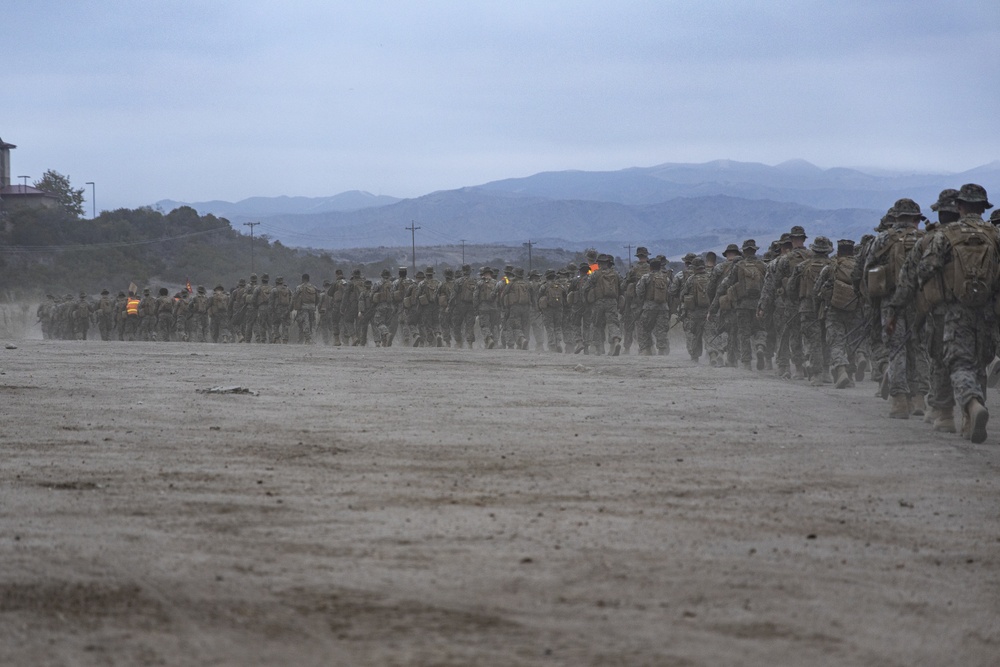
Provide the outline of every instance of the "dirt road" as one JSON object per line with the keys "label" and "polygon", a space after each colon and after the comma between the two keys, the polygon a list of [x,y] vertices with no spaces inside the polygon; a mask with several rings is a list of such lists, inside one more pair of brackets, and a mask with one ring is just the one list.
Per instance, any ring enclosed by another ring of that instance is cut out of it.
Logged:
{"label": "dirt road", "polygon": [[[992,397],[993,430],[983,446],[933,432],[920,420],[890,422],[870,383],[841,392],[739,371],[693,367],[680,356],[611,359],[526,352],[38,341],[19,340],[15,351],[0,349],[0,664],[9,665],[880,665],[1000,664],[1000,407]],[[196,393],[217,385],[245,385],[260,395]]]}

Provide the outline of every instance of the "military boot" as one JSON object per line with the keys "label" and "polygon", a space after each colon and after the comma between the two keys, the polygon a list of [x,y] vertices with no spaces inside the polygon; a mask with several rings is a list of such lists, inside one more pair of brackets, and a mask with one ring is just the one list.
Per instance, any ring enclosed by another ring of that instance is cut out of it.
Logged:
{"label": "military boot", "polygon": [[972,443],[978,444],[984,442],[987,436],[986,430],[989,414],[987,409],[979,399],[973,398],[966,405],[965,411],[968,415],[969,427],[969,438]]}
{"label": "military boot", "polygon": [[987,385],[990,389],[996,387],[1000,378],[1000,357],[995,357],[987,366],[986,372],[987,378]]}
{"label": "military boot", "polygon": [[577,342],[575,347],[574,354],[580,354],[580,353],[585,351],[586,346],[581,342]]}
{"label": "military boot", "polygon": [[931,407],[924,412],[923,420],[925,423],[929,423],[933,424],[941,415],[942,411],[937,408]]}
{"label": "military boot", "polygon": [[492,335],[487,335],[484,342],[486,349],[495,349],[495,341]]}
{"label": "military boot", "polygon": [[858,353],[855,374],[855,380],[860,382],[864,380],[869,364],[866,356]]}
{"label": "military boot", "polygon": [[520,350],[525,350],[527,347],[527,340],[522,336],[517,338],[515,343],[515,347]]}
{"label": "military boot", "polygon": [[762,346],[758,346],[755,353],[756,359],[756,368],[758,371],[765,370],[766,365],[764,349]]}
{"label": "military boot", "polygon": [[612,341],[612,347],[611,356],[619,356],[622,351],[622,343],[620,338],[615,337]]}
{"label": "military boot", "polygon": [[420,347],[422,343],[423,340],[420,334],[417,334],[413,339],[412,343],[412,347]]}
{"label": "military boot", "polygon": [[939,432],[952,433],[956,433],[956,427],[953,408],[946,409],[939,409],[935,410],[936,414],[932,427],[934,431]]}
{"label": "military boot", "polygon": [[889,417],[895,419],[908,419],[910,415],[909,395],[901,394],[891,396]]}
{"label": "military boot", "polygon": [[769,371],[773,370],[773,363],[771,357],[767,356],[765,358],[765,370]]}
{"label": "military boot", "polygon": [[889,398],[890,392],[888,373],[884,372],[882,375],[878,390],[877,389],[876,396],[880,397],[885,400]]}
{"label": "military boot", "polygon": [[436,347],[443,347],[445,344],[442,334],[438,333],[435,338]]}
{"label": "military boot", "polygon": [[911,415],[918,416],[924,416],[927,411],[927,407],[924,395],[920,394],[910,396]]}
{"label": "military boot", "polygon": [[842,389],[849,387],[851,383],[851,378],[847,371],[847,367],[844,365],[836,366],[835,373],[835,388]]}

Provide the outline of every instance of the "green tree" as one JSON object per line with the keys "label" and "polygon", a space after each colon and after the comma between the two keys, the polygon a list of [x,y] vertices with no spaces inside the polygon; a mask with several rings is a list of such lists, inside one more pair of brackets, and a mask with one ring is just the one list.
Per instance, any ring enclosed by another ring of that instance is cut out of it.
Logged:
{"label": "green tree", "polygon": [[66,211],[77,217],[83,217],[84,188],[74,189],[71,185],[69,176],[65,176],[54,170],[50,169],[45,172],[42,178],[34,183],[34,187],[55,196]]}

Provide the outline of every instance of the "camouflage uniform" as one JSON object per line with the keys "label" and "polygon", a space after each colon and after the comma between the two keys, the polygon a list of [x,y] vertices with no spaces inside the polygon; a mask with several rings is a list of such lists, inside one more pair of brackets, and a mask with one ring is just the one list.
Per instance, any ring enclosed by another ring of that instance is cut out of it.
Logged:
{"label": "camouflage uniform", "polygon": [[243,330],[246,313],[246,301],[245,296],[247,288],[245,279],[240,278],[237,287],[230,293],[228,309],[230,326],[232,332],[235,336],[232,342],[241,342],[243,339]]}
{"label": "camouflage uniform", "polygon": [[591,320],[592,324],[591,343],[596,352],[600,353],[606,335],[612,345],[611,356],[618,356],[621,351],[622,334],[618,314],[619,298],[622,294],[621,279],[611,264],[611,257],[602,253],[598,258],[599,269],[589,276],[584,287],[585,299],[591,307]]}
{"label": "camouflage uniform", "polygon": [[275,284],[269,295],[269,305],[271,313],[271,342],[285,344],[289,343],[289,330],[291,322],[292,296],[291,290],[284,283],[284,278],[280,276],[275,279]]}
{"label": "camouflage uniform", "polygon": [[328,299],[326,304],[326,310],[323,314],[326,319],[326,325],[329,329],[333,345],[338,346],[342,345],[341,330],[341,306],[347,284],[341,269],[335,270],[335,277],[327,291]]}
{"label": "camouflage uniform", "polygon": [[269,275],[265,273],[261,275],[261,284],[253,291],[253,303],[256,313],[256,318],[253,327],[253,331],[256,343],[266,343],[270,342],[271,327],[271,317],[270,294],[272,290],[269,284]]}
{"label": "camouflage uniform", "polygon": [[623,352],[628,355],[634,337],[638,340],[640,335],[637,329],[641,315],[644,309],[644,302],[636,298],[636,286],[640,278],[650,272],[649,257],[649,252],[647,248],[639,246],[634,254],[638,261],[632,265],[626,273],[624,281],[624,301],[621,314],[621,318],[623,333]]}
{"label": "camouflage uniform", "polygon": [[[848,334],[860,328],[862,310],[859,305],[860,299],[854,292],[850,279],[853,274],[855,260],[853,256],[854,242],[849,239],[838,240],[838,256],[821,270],[813,288],[814,297],[824,314],[826,342],[829,358],[829,366],[834,369],[833,378],[837,388],[853,387],[856,368],[855,350],[848,340]],[[846,289],[853,295],[845,303],[843,295]],[[836,300],[834,296],[835,287],[838,291]]]}
{"label": "camouflage uniform", "polygon": [[736,355],[730,344],[735,343],[735,336],[730,334],[735,321],[734,304],[729,304],[729,308],[723,308],[723,292],[718,288],[735,266],[735,260],[741,256],[741,250],[737,244],[729,244],[723,254],[727,260],[713,267],[709,282],[709,296],[712,301],[705,327],[705,346],[708,351],[710,362],[713,366],[736,366]]}
{"label": "camouflage uniform", "polygon": [[455,286],[451,293],[449,303],[453,335],[457,346],[461,347],[464,340],[471,349],[475,340],[475,323],[476,313],[473,306],[476,287],[476,280],[471,274],[471,266],[467,264],[462,266],[462,274],[455,282]]}
{"label": "camouflage uniform", "polygon": [[186,289],[178,293],[173,299],[174,337],[176,340],[186,342],[190,340],[188,328],[188,323],[190,315],[190,305],[189,294]]}
{"label": "camouflage uniform", "polygon": [[299,334],[299,342],[305,344],[312,344],[312,332],[316,322],[316,311],[323,294],[320,290],[310,283],[310,278],[309,274],[303,274],[301,280],[293,295],[292,308],[296,313],[295,320],[298,326]]}
{"label": "camouflage uniform", "polygon": [[345,283],[340,300],[340,338],[342,343],[346,345],[357,345],[360,339],[360,332],[358,332],[357,320],[359,311],[358,304],[364,281],[360,269],[353,269],[351,279]]}
{"label": "camouflage uniform", "polygon": [[215,286],[212,297],[210,299],[208,312],[210,320],[210,338],[213,343],[228,343],[231,339],[229,324],[229,307],[230,299],[223,286],[220,284]]}
{"label": "camouflage uniform", "polygon": [[395,305],[393,301],[393,288],[390,271],[386,269],[381,272],[381,279],[372,286],[372,301],[374,305],[374,311],[372,319],[372,325],[377,337],[377,343],[383,347],[388,347],[391,343],[391,326],[394,322]]}
{"label": "camouflage uniform", "polygon": [[[546,331],[541,311],[537,307],[529,309],[529,327],[531,335],[534,341],[536,351],[542,351],[546,345],[545,337]],[[533,293],[532,298],[533,303],[537,303],[539,292],[542,286],[541,275],[537,270],[532,270],[528,276],[528,281]],[[526,336],[528,332],[526,329]]]}
{"label": "camouflage uniform", "polygon": [[659,355],[669,354],[668,334],[670,325],[669,292],[671,277],[661,270],[661,261],[658,257],[647,264],[649,270],[639,277],[634,286],[634,300],[640,307],[638,322],[638,347],[640,355],[652,355],[654,335]]}
{"label": "camouflage uniform", "polygon": [[530,284],[525,280],[523,267],[514,269],[513,274],[508,283],[503,284],[499,296],[499,301],[506,309],[506,318],[504,322],[504,329],[508,330],[509,342],[519,349],[527,349],[530,330],[530,314],[533,309],[537,309],[537,304],[533,302],[536,297]]}
{"label": "camouflage uniform", "polygon": [[174,301],[169,295],[167,288],[161,288],[159,292],[159,296],[156,301],[156,337],[158,341],[165,342],[170,341],[175,328],[174,305]]}
{"label": "camouflage uniform", "polygon": [[[758,308],[758,314],[764,317],[773,315],[777,338],[776,361],[779,374],[786,378],[804,379],[802,340],[797,307],[792,307],[788,293],[787,282],[796,265],[812,256],[812,252],[803,246],[795,247],[807,238],[804,229],[800,226],[793,226],[788,235],[793,247],[776,260],[772,271],[767,274]],[[790,373],[789,362],[795,366],[794,376]]]}
{"label": "camouflage uniform", "polygon": [[476,288],[474,293],[473,310],[477,314],[484,341],[484,346],[488,349],[493,349],[499,339],[499,322],[500,318],[499,311],[496,301],[496,291],[498,282],[494,277],[493,270],[489,267],[484,267],[480,273],[481,277],[477,282]]}
{"label": "camouflage uniform", "polygon": [[[893,398],[889,416],[906,419],[911,411],[911,399],[926,395],[929,385],[917,358],[924,353],[916,335],[916,313],[914,307],[890,310],[887,304],[892,301],[893,292],[892,288],[881,300],[881,323],[886,323],[891,313],[896,315],[897,325],[891,333],[883,330],[883,342],[889,354],[887,370],[888,394]],[[892,228],[881,233],[872,244],[864,271],[866,277],[875,267],[882,267],[894,288],[902,262],[895,266],[891,265],[891,254],[912,250],[923,233],[915,224],[923,218],[916,203],[908,199],[901,199],[893,207],[898,217]]]}
{"label": "camouflage uniform", "polygon": [[767,269],[766,264],[756,257],[757,245],[753,239],[747,239],[743,244],[741,251],[742,256],[736,258],[734,265],[723,278],[717,289],[718,294],[730,293],[734,301],[732,314],[735,324],[731,331],[738,353],[739,359],[745,369],[750,369],[752,359],[756,356],[758,370],[763,370],[765,365],[766,332],[756,318],[756,311]]}
{"label": "camouflage uniform", "polygon": [[[986,366],[993,357],[997,333],[997,322],[994,305],[1000,291],[1000,272],[996,269],[1000,257],[1000,233],[991,225],[984,222],[979,211],[991,207],[981,186],[968,184],[963,186],[956,200],[962,214],[958,221],[947,224],[935,231],[916,267],[916,279],[904,275],[887,306],[887,328],[892,329],[899,316],[916,297],[916,290],[937,284],[939,288],[924,294],[941,293],[943,314],[943,361],[949,372],[955,402],[963,408],[963,435],[977,442],[985,441],[988,412],[984,406],[986,395]],[[956,258],[955,242],[966,238],[971,240],[965,247],[983,248],[986,254],[982,267],[973,266],[963,272],[963,266]],[[935,430],[948,430],[941,427],[953,418],[950,412],[938,414]],[[976,270],[981,268],[987,269],[975,278],[970,277],[969,269]]]}
{"label": "camouflage uniform", "polygon": [[110,341],[112,333],[115,305],[111,298],[108,290],[104,289],[101,293],[101,297],[96,305],[95,314],[98,328],[102,341]]}
{"label": "camouflage uniform", "polygon": [[556,272],[550,269],[546,271],[545,278],[538,291],[537,303],[544,327],[546,336],[546,343],[548,351],[562,353],[563,316],[566,298],[565,287],[556,280]]}
{"label": "camouflage uniform", "polygon": [[680,303],[680,315],[682,320],[686,338],[686,344],[691,360],[697,362],[703,354],[705,330],[707,315],[711,301],[708,296],[708,288],[711,277],[706,271],[704,258],[696,257],[692,260],[690,270],[685,273],[682,289],[678,295]]}
{"label": "camouflage uniform", "polygon": [[209,341],[210,337],[209,318],[210,300],[203,285],[199,285],[196,291],[196,295],[190,300],[189,309],[190,316],[188,320],[188,326],[190,341],[202,343]]}
{"label": "camouflage uniform", "polygon": [[813,256],[797,264],[788,280],[786,295],[797,308],[804,355],[808,356],[810,377],[813,385],[828,384],[832,383],[825,340],[825,321],[819,317],[818,304],[815,295],[815,286],[822,270],[833,261],[828,255],[833,249],[832,242],[826,237],[818,236],[810,247]]}

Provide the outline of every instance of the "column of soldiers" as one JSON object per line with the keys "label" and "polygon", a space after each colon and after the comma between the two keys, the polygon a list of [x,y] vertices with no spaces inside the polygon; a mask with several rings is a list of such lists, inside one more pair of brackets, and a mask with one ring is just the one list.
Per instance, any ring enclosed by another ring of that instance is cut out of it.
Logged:
{"label": "column of soldiers", "polygon": [[1000,307],[1000,216],[981,217],[992,206],[983,187],[971,184],[943,191],[931,208],[938,220],[928,222],[915,201],[901,198],[888,210],[873,233],[859,240],[816,237],[810,244],[804,227],[794,226],[759,257],[754,239],[726,246],[718,263],[714,253],[684,255],[682,270],[674,274],[663,256],[651,257],[646,247],[637,248],[635,264],[623,276],[615,270],[613,257],[590,249],[583,263],[527,274],[519,267],[446,270],[441,281],[430,266],[410,277],[403,266],[395,278],[385,269],[377,281],[366,280],[358,268],[346,279],[341,270],[317,289],[306,274],[293,290],[279,276],[271,287],[268,274],[252,275],[229,292],[218,284],[210,296],[202,285],[195,292],[121,293],[114,299],[105,289],[97,299],[50,296],[37,310],[45,338],[86,338],[92,325],[104,340],[288,343],[293,322],[300,342],[311,343],[317,329],[324,344],[346,345],[405,346],[529,349],[581,354],[628,354],[634,342],[640,355],[669,354],[669,332],[677,323],[683,326],[688,356],[695,364],[705,355],[712,366],[774,372],[780,378],[849,389],[869,375],[877,386],[876,395],[889,401],[889,418],[923,417],[936,431],[957,432],[978,443],[986,437],[985,387],[999,377],[997,313]]}

